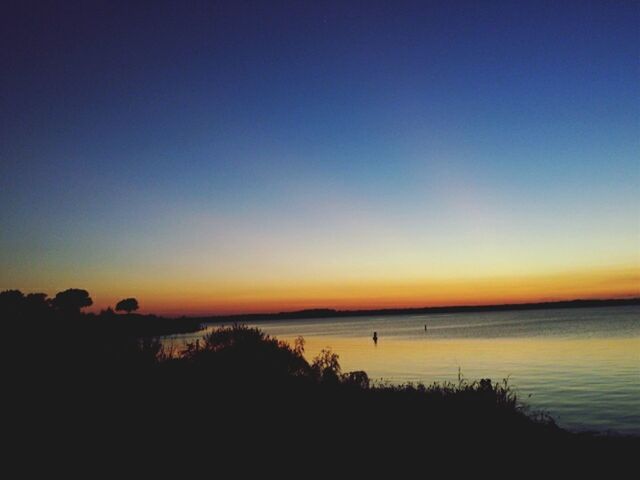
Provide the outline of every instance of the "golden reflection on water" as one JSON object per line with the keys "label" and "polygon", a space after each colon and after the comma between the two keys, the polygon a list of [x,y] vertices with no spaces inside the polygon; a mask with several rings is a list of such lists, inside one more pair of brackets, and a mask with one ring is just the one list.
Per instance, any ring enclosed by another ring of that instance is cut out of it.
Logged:
{"label": "golden reflection on water", "polygon": [[[507,377],[521,400],[532,409],[547,411],[563,427],[578,430],[613,430],[618,432],[640,435],[640,337],[637,327],[637,309],[585,309],[572,312],[558,311],[438,316],[429,318],[429,333],[422,330],[425,320],[420,317],[394,318],[392,322],[384,318],[343,321],[324,320],[318,321],[265,322],[257,326],[267,333],[292,344],[299,333],[305,337],[305,357],[310,361],[325,347],[338,354],[343,372],[364,370],[374,382],[407,383],[457,382],[459,368],[466,380],[489,378],[497,382]],[[199,338],[206,332],[199,332],[168,341],[182,342]],[[376,346],[371,337],[374,330],[378,332],[379,340]]]}
{"label": "golden reflection on water", "polygon": [[[365,370],[371,378],[390,380],[394,382],[415,381],[431,382],[457,379],[459,367],[464,376],[470,379],[486,377],[498,380],[508,376],[518,377],[523,370],[532,373],[536,371],[547,376],[546,381],[553,382],[577,370],[583,375],[590,372],[594,375],[616,375],[622,372],[635,375],[640,382],[640,338],[582,338],[578,339],[546,338],[450,339],[397,339],[381,337],[376,346],[371,339],[359,337],[349,338],[310,336],[305,338],[306,344],[305,355],[310,361],[323,348],[329,348],[339,354],[342,371]],[[291,342],[295,337],[280,337]]]}
{"label": "golden reflection on water", "polygon": [[506,378],[524,403],[535,411],[540,410],[548,412],[561,426],[576,430],[613,430],[621,433],[640,434],[640,337],[563,338],[559,337],[428,339],[397,339],[381,337],[376,347],[370,338],[308,336],[306,340],[306,356],[310,361],[323,348],[329,347],[339,355],[343,371],[365,370],[374,382],[381,383],[388,381],[392,383],[420,382],[428,385],[434,382],[457,382],[459,367],[464,378],[471,381],[486,378],[499,382]]}

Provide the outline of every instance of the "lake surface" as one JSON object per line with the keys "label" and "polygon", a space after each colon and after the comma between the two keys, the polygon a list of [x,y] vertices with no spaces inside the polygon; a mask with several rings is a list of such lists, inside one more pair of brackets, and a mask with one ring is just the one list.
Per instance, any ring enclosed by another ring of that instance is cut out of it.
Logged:
{"label": "lake surface", "polygon": [[[640,306],[586,308],[525,311],[357,317],[289,320],[256,322],[252,324],[281,339],[291,341],[301,335],[306,339],[306,357],[310,360],[323,348],[330,348],[339,355],[343,371],[365,370],[373,380],[395,383],[457,381],[459,369],[468,381],[487,377],[497,381],[507,378],[522,400],[534,410],[546,410],[561,426],[574,430],[590,430],[640,434]],[[201,333],[175,336],[166,340],[177,344],[202,337]],[[374,330],[378,336],[377,346],[372,340]]]}

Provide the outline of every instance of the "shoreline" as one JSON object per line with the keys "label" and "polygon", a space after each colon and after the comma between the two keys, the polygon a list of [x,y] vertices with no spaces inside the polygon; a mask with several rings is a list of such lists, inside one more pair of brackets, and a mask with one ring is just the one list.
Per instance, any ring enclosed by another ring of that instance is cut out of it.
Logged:
{"label": "shoreline", "polygon": [[271,320],[315,319],[326,318],[357,317],[374,315],[395,316],[416,314],[425,315],[433,314],[520,311],[556,309],[591,308],[625,306],[635,306],[640,305],[640,297],[626,299],[617,299],[578,300],[546,302],[511,304],[456,306],[395,308],[379,309],[346,310],[330,309],[305,309],[301,310],[271,313],[258,313],[223,315],[199,316],[190,316],[186,318],[208,324],[245,322]]}

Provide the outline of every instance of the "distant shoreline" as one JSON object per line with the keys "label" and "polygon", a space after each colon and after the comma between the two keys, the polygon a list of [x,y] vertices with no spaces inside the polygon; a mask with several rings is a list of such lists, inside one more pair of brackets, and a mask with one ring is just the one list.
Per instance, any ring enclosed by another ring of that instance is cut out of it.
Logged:
{"label": "distant shoreline", "polygon": [[189,317],[202,323],[245,322],[264,320],[312,319],[317,318],[352,317],[375,315],[383,315],[432,314],[486,312],[577,308],[625,306],[640,305],[640,297],[626,299],[580,300],[510,304],[459,306],[427,307],[395,308],[352,310],[322,309],[309,309],[287,312],[220,315],[200,317]]}

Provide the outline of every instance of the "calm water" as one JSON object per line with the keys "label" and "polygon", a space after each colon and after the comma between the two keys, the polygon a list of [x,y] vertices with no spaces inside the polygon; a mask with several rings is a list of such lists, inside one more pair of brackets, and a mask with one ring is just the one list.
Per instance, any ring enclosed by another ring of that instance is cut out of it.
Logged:
{"label": "calm water", "polygon": [[[507,378],[523,400],[535,410],[544,410],[551,414],[560,425],[575,430],[593,430],[640,434],[640,307],[621,307],[429,315],[377,316],[354,318],[312,319],[260,322],[254,324],[270,334],[284,340],[292,340],[301,334],[306,340],[306,356],[310,360],[323,348],[329,347],[339,355],[343,371],[365,370],[372,379],[396,383],[413,382],[456,381],[459,367],[466,379],[491,378],[498,381]],[[174,337],[171,341],[179,343],[200,337],[201,333]],[[375,346],[371,337],[374,331],[378,332],[379,343]]]}

